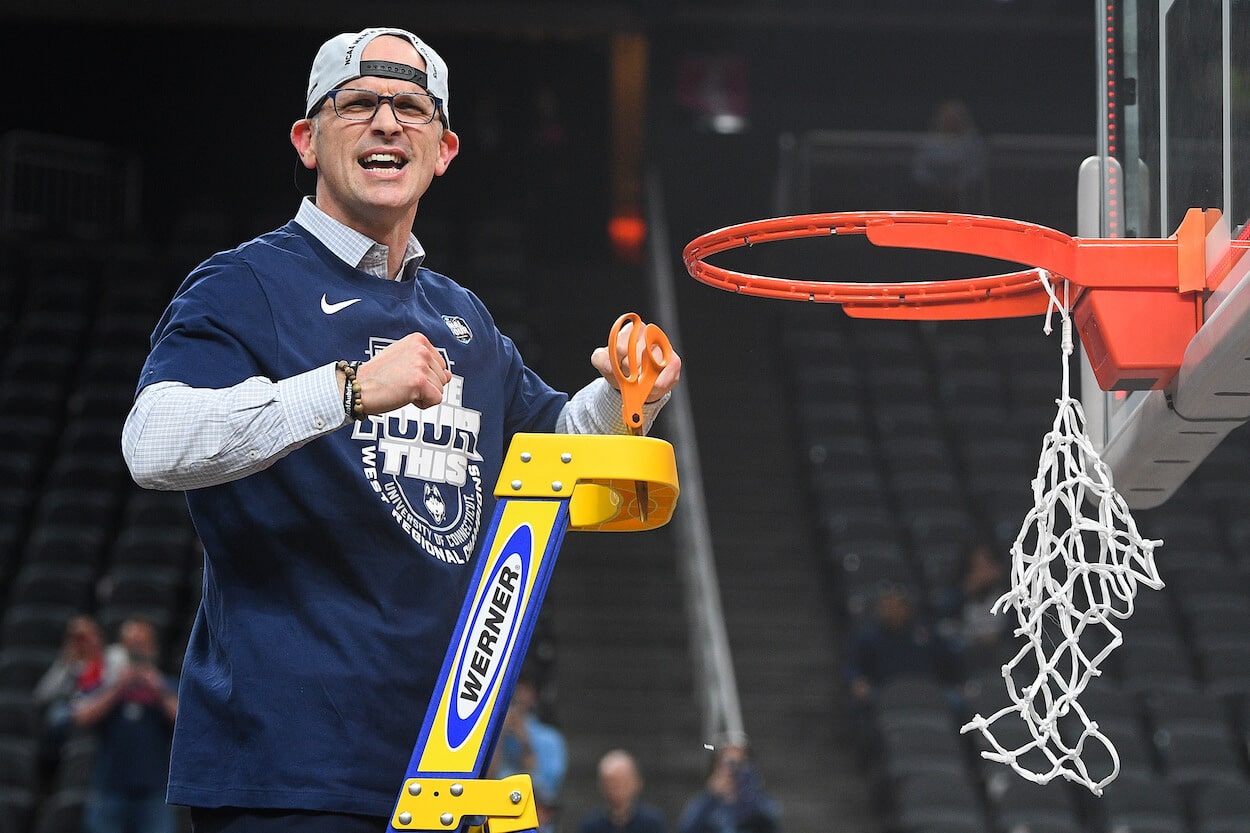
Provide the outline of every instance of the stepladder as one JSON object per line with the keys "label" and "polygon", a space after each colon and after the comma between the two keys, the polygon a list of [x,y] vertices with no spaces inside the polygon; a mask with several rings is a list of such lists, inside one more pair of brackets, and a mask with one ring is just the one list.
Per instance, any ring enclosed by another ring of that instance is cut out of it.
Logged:
{"label": "stepladder", "polygon": [[672,445],[663,440],[635,435],[518,434],[511,441],[495,491],[498,503],[478,554],[469,587],[390,819],[389,831],[455,831],[501,833],[539,829],[539,819],[531,779],[526,773],[499,779],[485,777],[566,531],[627,532],[654,529],[671,521],[680,491]]}

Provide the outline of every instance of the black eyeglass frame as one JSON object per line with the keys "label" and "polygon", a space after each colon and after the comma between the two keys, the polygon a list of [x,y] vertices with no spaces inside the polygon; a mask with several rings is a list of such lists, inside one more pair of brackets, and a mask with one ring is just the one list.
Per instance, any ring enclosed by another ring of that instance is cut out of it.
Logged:
{"label": "black eyeglass frame", "polygon": [[[359,122],[371,121],[376,115],[383,103],[388,104],[396,121],[406,125],[419,126],[431,123],[437,118],[445,124],[445,118],[442,111],[443,103],[442,99],[428,92],[406,91],[390,95],[381,94],[374,91],[365,89],[344,87],[330,90],[322,101],[329,100],[337,117],[346,121]],[[394,104],[395,97],[410,95],[425,97],[433,101],[434,107],[428,120],[422,121],[413,121],[401,117]],[[367,117],[355,118],[343,115],[339,109],[336,96],[343,92],[363,93],[374,97],[376,102],[372,111]]]}

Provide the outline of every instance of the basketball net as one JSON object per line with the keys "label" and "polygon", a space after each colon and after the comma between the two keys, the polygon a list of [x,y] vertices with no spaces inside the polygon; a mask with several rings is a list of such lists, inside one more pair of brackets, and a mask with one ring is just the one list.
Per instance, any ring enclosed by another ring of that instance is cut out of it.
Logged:
{"label": "basketball net", "polygon": [[[1059,777],[1084,785],[1096,795],[1119,774],[1119,759],[1114,746],[1077,700],[1113,650],[1122,643],[1122,633],[1114,622],[1131,616],[1139,582],[1153,589],[1163,588],[1152,553],[1163,541],[1142,539],[1126,503],[1112,485],[1112,474],[1087,437],[1082,405],[1070,395],[1069,363],[1074,348],[1066,279],[1061,304],[1048,273],[1042,279],[1050,299],[1044,331],[1050,335],[1052,314],[1058,309],[1062,317],[1062,390],[1052,428],[1044,438],[1037,476],[1032,482],[1035,502],[1011,548],[1011,589],[996,601],[991,612],[998,614],[1014,608],[1018,625],[1014,633],[1027,642],[1001,670],[1012,703],[987,717],[977,714],[961,728],[961,733],[979,730],[991,748],[981,752],[983,758],[1005,764],[1029,780],[1043,784]],[[1020,746],[1006,747],[994,737],[996,722],[1022,719],[1032,740]],[[1110,772],[1098,778],[1088,769],[1098,746],[1105,749],[1111,760]]]}

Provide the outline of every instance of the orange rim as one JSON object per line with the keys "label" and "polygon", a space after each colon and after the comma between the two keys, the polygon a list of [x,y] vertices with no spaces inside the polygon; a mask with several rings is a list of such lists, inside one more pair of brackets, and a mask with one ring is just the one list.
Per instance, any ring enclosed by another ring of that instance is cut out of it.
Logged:
{"label": "orange rim", "polygon": [[[1045,313],[1050,300],[1043,281],[1068,279],[1079,287],[1201,289],[1206,275],[1196,275],[1186,252],[1192,252],[1213,220],[1193,208],[1175,237],[1164,239],[1077,239],[1048,227],[1016,220],[979,215],[913,211],[858,211],[787,216],[732,225],[697,237],[684,248],[683,259],[691,277],[719,289],[762,297],[842,304],[849,315],[861,317],[948,319],[1026,316]],[[706,258],[724,251],[778,240],[854,234],[864,234],[874,245],[956,252],[1012,261],[1034,268],[987,276],[919,282],[842,282],[792,279],[749,274],[706,263]]]}

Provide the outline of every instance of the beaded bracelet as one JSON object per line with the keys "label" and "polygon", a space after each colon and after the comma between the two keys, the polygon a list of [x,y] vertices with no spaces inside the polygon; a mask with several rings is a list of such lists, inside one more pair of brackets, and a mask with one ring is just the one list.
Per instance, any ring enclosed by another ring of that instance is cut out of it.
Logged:
{"label": "beaded bracelet", "polygon": [[336,368],[344,373],[345,379],[343,398],[343,405],[345,414],[348,418],[359,421],[363,420],[365,416],[361,394],[361,389],[356,377],[357,368],[363,363],[359,361],[351,362],[341,360],[336,363]]}

